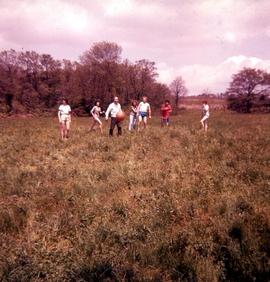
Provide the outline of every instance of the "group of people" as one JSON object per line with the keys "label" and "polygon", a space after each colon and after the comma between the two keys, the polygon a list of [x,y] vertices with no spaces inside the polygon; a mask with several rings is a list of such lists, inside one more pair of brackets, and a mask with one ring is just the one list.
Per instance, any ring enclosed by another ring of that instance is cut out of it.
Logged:
{"label": "group of people", "polygon": [[[111,121],[109,131],[109,135],[113,136],[114,129],[117,127],[117,134],[120,135],[122,134],[122,128],[121,123],[124,117],[120,103],[118,97],[114,97],[113,101],[107,108],[106,112],[102,111],[101,106],[98,100],[90,111],[93,121],[90,127],[90,130],[94,130],[98,126],[102,134],[103,131],[103,124],[101,120],[101,116],[105,113],[105,119],[108,120],[110,116]],[[139,103],[134,100],[131,103],[130,109],[128,130],[132,131],[137,129],[139,131],[147,127],[148,118],[151,119],[152,114],[150,105],[146,96],[143,96],[142,101]],[[67,99],[63,99],[58,111],[58,117],[60,125],[60,129],[61,139],[64,140],[69,138],[69,134],[71,121],[71,108],[68,104]],[[172,111],[172,108],[169,100],[166,100],[161,106],[160,110],[161,116],[161,126],[169,126],[170,120],[170,115]],[[206,101],[203,101],[202,119],[200,120],[203,130],[207,132],[208,126],[209,110],[209,106]]]}
{"label": "group of people", "polygon": [[[128,129],[131,131],[136,129],[137,125],[138,120],[138,130],[140,130],[142,123],[145,129],[147,125],[147,119],[151,117],[151,108],[145,95],[140,103],[134,100],[131,103],[129,121]],[[120,118],[120,114],[123,116],[121,105],[119,101],[118,97],[114,97],[114,101],[109,105],[105,113],[105,119],[107,120],[111,118],[109,133],[110,136],[113,136],[114,129],[117,127],[118,135],[122,135],[122,129],[121,124],[122,118]],[[103,129],[103,125],[100,116],[104,113],[100,107],[100,103],[98,100],[93,107],[90,112],[93,118],[93,122],[90,128],[92,130],[98,125],[102,133]]]}

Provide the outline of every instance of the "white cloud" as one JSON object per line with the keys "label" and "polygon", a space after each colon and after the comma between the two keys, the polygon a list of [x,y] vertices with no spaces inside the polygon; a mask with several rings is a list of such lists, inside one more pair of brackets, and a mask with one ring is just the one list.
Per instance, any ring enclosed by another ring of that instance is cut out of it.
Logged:
{"label": "white cloud", "polygon": [[232,43],[236,41],[237,38],[235,33],[233,32],[226,32],[224,35],[224,39],[227,41],[232,42]]}
{"label": "white cloud", "polygon": [[[34,50],[38,52],[49,53],[58,58],[77,59],[94,42],[106,40],[116,42],[124,48],[123,57],[133,61],[144,58],[156,62],[160,72],[160,80],[167,82],[180,73],[186,80],[191,93],[197,93],[207,88],[217,91],[223,91],[230,80],[231,75],[246,65],[268,66],[269,61],[262,61],[270,57],[267,47],[270,43],[269,12],[269,0],[180,0],[93,0],[89,1],[83,0],[34,0],[0,0],[0,37],[1,49]],[[234,55],[243,53],[243,57]],[[262,59],[252,58],[252,56]]]}
{"label": "white cloud", "polygon": [[213,92],[224,92],[228,86],[233,74],[234,74],[246,67],[255,68],[270,71],[270,60],[263,60],[259,58],[255,57],[247,57],[243,55],[236,56],[230,57],[221,63],[216,65],[205,65],[197,64],[189,65],[179,68],[173,68],[169,67],[164,63],[158,65],[159,75],[160,73],[159,80],[165,83],[170,83],[175,77],[180,75],[185,81],[187,87],[189,91],[189,95],[193,95],[200,94],[203,90],[207,89]]}
{"label": "white cloud", "polygon": [[133,8],[133,2],[130,0],[110,0],[108,1],[103,1],[103,8],[105,11],[105,15],[108,16],[113,16],[113,17],[125,14],[131,12]]}

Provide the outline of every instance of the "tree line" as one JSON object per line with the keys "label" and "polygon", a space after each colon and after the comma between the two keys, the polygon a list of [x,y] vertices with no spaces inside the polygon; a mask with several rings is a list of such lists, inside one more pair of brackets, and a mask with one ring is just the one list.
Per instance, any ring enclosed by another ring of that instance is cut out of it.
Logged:
{"label": "tree line", "polygon": [[[181,97],[186,96],[188,91],[181,76],[176,77],[169,86],[158,82],[155,62],[143,58],[133,63],[126,59],[121,59],[122,49],[117,43],[103,41],[95,43],[81,55],[79,61],[57,60],[48,54],[39,54],[34,51],[22,51],[8,50],[0,52],[0,113],[9,114],[20,114],[29,113],[50,114],[55,113],[60,101],[64,97],[68,99],[73,111],[79,115],[87,114],[95,101],[99,100],[104,107],[110,103],[115,95],[118,95],[123,106],[129,105],[131,100],[140,100],[143,95],[148,96],[153,108],[158,107],[166,99],[170,100],[177,109],[181,101]],[[226,98],[228,109],[243,113],[249,113],[255,111],[270,112],[270,75],[267,71],[251,68],[245,68],[232,76],[232,80],[226,92],[219,97]]]}
{"label": "tree line", "polygon": [[113,96],[118,95],[123,105],[129,104],[132,99],[140,100],[142,96],[147,95],[154,107],[159,105],[166,99],[171,99],[170,89],[167,85],[157,82],[157,75],[155,63],[145,59],[139,60],[134,63],[121,59],[122,48],[115,43],[107,42],[99,42],[93,44],[90,48],[82,54],[78,62],[73,62],[69,60],[57,60],[48,54],[39,54],[33,51],[22,51],[18,52],[14,50],[2,51],[0,54],[0,112],[9,114],[30,113],[48,113],[55,112],[61,98],[67,98],[75,113],[82,115],[88,112],[90,107],[98,100],[105,106],[111,102]]}

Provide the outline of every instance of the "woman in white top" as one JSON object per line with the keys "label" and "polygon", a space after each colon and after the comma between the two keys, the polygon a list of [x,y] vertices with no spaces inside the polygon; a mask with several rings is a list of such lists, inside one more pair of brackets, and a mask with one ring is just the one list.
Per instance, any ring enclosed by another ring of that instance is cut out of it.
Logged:
{"label": "woman in white top", "polygon": [[61,139],[64,140],[68,138],[69,138],[69,134],[71,121],[71,109],[68,103],[67,99],[63,99],[62,102],[63,103],[59,106],[58,113],[58,117],[60,125],[60,129]]}
{"label": "woman in white top", "polygon": [[151,120],[151,109],[150,105],[147,101],[147,97],[145,96],[143,96],[143,98],[142,102],[139,103],[137,110],[139,118],[138,131],[140,130],[140,126],[143,121],[144,127],[145,129],[147,125],[147,118],[148,116]]}
{"label": "woman in white top", "polygon": [[208,119],[210,115],[209,110],[209,106],[207,102],[208,101],[203,101],[202,118],[200,121],[202,126],[202,128],[206,133],[208,129]]}
{"label": "woman in white top", "polygon": [[91,114],[93,118],[93,122],[92,125],[90,129],[91,131],[94,130],[95,125],[97,125],[98,123],[101,133],[103,132],[102,125],[102,123],[100,119],[100,115],[103,113],[100,106],[100,102],[98,101],[96,101],[94,106],[91,111]]}

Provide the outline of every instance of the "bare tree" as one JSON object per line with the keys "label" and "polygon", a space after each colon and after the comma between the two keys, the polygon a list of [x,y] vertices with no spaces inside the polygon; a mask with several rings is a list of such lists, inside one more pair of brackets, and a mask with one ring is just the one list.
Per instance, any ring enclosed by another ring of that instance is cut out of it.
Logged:
{"label": "bare tree", "polygon": [[177,76],[170,85],[170,89],[172,94],[174,95],[175,99],[175,106],[178,107],[179,105],[180,97],[186,96],[188,92],[187,87],[186,89],[185,83],[181,76]]}

